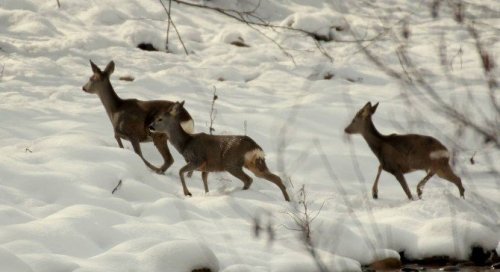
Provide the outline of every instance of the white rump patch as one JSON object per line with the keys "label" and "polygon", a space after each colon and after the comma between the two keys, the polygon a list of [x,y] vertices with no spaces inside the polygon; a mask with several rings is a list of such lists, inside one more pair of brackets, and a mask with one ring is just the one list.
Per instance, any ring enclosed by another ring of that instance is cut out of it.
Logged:
{"label": "white rump patch", "polygon": [[250,151],[245,154],[245,161],[247,162],[251,162],[259,158],[265,159],[265,154],[263,150],[259,149],[255,149],[251,151]]}
{"label": "white rump patch", "polygon": [[438,150],[430,153],[429,157],[432,159],[449,158],[450,156],[449,152],[446,150]]}
{"label": "white rump patch", "polygon": [[194,132],[194,122],[191,118],[191,120],[187,121],[181,123],[181,126],[184,131],[189,134],[193,134]]}

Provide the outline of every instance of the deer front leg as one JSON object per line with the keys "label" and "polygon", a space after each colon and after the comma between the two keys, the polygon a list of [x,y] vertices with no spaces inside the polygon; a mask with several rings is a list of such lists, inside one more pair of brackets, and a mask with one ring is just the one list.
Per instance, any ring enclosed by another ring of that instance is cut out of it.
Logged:
{"label": "deer front leg", "polygon": [[409,200],[413,200],[413,197],[405,179],[402,173],[401,172],[397,172],[393,174],[399,182],[407,196]]}
{"label": "deer front leg", "polygon": [[203,164],[201,163],[196,163],[188,162],[188,164],[184,166],[179,170],[179,174],[181,181],[182,186],[183,188],[183,192],[185,196],[192,196],[192,195],[189,191],[186,185],[184,177],[184,173],[192,171],[198,168]]}
{"label": "deer front leg", "polygon": [[167,145],[167,137],[165,134],[159,133],[154,133],[152,136],[154,145],[160,153],[164,161],[163,165],[162,165],[159,170],[162,174],[163,173],[173,164],[173,158],[171,154]]}
{"label": "deer front leg", "polygon": [[[206,193],[210,192],[209,191],[208,186],[208,179],[207,181],[208,176],[208,172],[202,172],[202,178],[204,186],[205,192]],[[192,171],[188,173],[188,175],[189,177],[189,173],[192,173]]]}
{"label": "deer front leg", "polygon": [[378,183],[381,173],[382,169],[382,165],[379,165],[378,170],[375,181],[372,188],[372,195],[373,199],[378,199]]}
{"label": "deer front leg", "polygon": [[139,141],[134,139],[135,140],[131,140],[132,145],[135,153],[140,156],[140,157],[146,165],[147,166],[151,169],[157,173],[162,173],[160,169],[154,166],[150,163],[143,157],[142,152],[140,147],[140,143]]}

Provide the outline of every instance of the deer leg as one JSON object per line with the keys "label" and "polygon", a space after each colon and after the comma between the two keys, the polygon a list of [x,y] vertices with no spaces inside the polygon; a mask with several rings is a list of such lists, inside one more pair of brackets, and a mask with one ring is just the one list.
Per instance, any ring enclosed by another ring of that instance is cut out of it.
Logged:
{"label": "deer leg", "polygon": [[382,169],[382,165],[379,165],[378,170],[375,181],[374,182],[372,189],[372,195],[373,199],[378,199],[378,183],[381,173]]}
{"label": "deer leg", "polygon": [[157,173],[161,173],[161,171],[160,169],[156,167],[151,164],[143,157],[142,152],[141,150],[139,141],[135,140],[131,140],[132,145],[135,153],[140,156],[140,157],[146,165],[147,166],[151,169],[155,171]]}
{"label": "deer leg", "polygon": [[[204,186],[205,192],[206,193],[210,192],[209,191],[208,186],[208,182],[207,180],[208,176],[208,172],[202,172],[202,178]],[[190,175],[188,174],[193,172],[192,171],[187,174]]]}
{"label": "deer leg", "polygon": [[153,142],[155,146],[160,153],[164,161],[163,165],[160,168],[161,173],[164,173],[173,163],[173,158],[169,150],[167,143],[167,136],[164,134],[159,133],[155,133],[151,136],[153,137]]}
{"label": "deer leg", "polygon": [[417,187],[417,191],[418,197],[420,200],[423,192],[424,187],[426,183],[435,173],[431,171],[418,183]]}
{"label": "deer leg", "polygon": [[263,163],[260,168],[260,169],[252,167],[248,169],[253,172],[257,177],[263,178],[273,183],[279,187],[286,201],[290,201],[290,199],[287,193],[286,188],[282,181],[280,177],[270,172],[266,165],[264,161],[261,162]]}
{"label": "deer leg", "polygon": [[401,172],[397,172],[393,174],[399,182],[407,196],[409,200],[413,200],[413,197],[405,179],[402,173]]}
{"label": "deer leg", "polygon": [[447,164],[442,168],[435,172],[438,176],[451,182],[455,184],[459,190],[460,196],[465,199],[464,195],[464,191],[465,191],[460,178],[452,171],[451,167]]}
{"label": "deer leg", "polygon": [[280,177],[272,173],[267,170],[267,171],[264,172],[262,178],[263,178],[277,185],[280,189],[286,201],[290,201],[290,199],[286,190],[286,188],[282,181]]}
{"label": "deer leg", "polygon": [[116,134],[115,133],[115,138],[120,148],[124,148],[121,138]]}
{"label": "deer leg", "polygon": [[245,190],[249,189],[253,181],[253,179],[244,172],[241,167],[237,167],[235,168],[226,170],[230,173],[230,174],[241,180],[244,184],[243,190]]}
{"label": "deer leg", "polygon": [[184,166],[179,170],[179,174],[181,181],[182,186],[183,188],[183,192],[185,196],[192,196],[187,187],[185,182],[184,175],[185,172],[189,172],[194,170],[198,168],[202,165],[201,164],[197,164],[190,162]]}

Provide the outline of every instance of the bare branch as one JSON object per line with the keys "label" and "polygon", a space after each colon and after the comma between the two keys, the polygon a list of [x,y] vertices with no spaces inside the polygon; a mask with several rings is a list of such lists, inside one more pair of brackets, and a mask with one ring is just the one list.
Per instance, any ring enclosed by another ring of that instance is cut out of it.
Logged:
{"label": "bare branch", "polygon": [[216,111],[214,105],[215,105],[215,101],[219,98],[218,97],[216,93],[216,88],[217,87],[213,86],[214,92],[213,91],[213,96],[211,105],[210,116],[210,121],[209,132],[212,136],[212,133],[216,130],[213,128],[213,124],[215,120],[216,116]]}
{"label": "bare branch", "polygon": [[[181,43],[183,48],[186,55],[189,55],[185,45],[176,26],[171,17],[170,9],[167,9],[162,0],[159,0],[159,1],[167,14],[168,18],[168,22],[167,37],[168,37],[168,30],[171,23]],[[166,47],[168,47],[168,38],[167,40]]]}

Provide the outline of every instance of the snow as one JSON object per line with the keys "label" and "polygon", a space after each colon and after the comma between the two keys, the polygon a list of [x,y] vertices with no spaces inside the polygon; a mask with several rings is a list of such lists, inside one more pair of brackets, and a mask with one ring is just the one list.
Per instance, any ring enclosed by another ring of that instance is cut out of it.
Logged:
{"label": "snow", "polygon": [[164,271],[191,271],[195,269],[208,268],[212,271],[219,271],[219,266],[218,262],[213,252],[209,249],[207,245],[191,241],[175,241],[162,243],[146,250],[139,259],[139,262],[143,265],[143,269],[147,271],[153,271],[157,272]]}
{"label": "snow", "polygon": [[346,31],[348,27],[343,17],[330,11],[326,12],[322,11],[320,12],[307,12],[309,13],[302,12],[293,14],[286,18],[281,24],[281,25],[294,28],[303,30],[308,32],[313,33],[319,37],[323,37],[323,39],[328,40],[333,39],[337,31]]}
{"label": "snow", "polygon": [[[245,25],[213,12],[172,4],[172,15],[190,54],[186,56],[174,32],[170,33],[169,53],[165,53],[166,15],[157,1],[93,1],[61,0],[60,10],[54,1],[29,0],[0,0],[0,83],[0,251],[0,271],[61,271],[185,271],[205,267],[217,271],[318,271],[315,262],[306,250],[290,214],[300,208],[297,202],[286,203],[276,185],[255,177],[251,189],[242,191],[243,183],[226,173],[209,174],[209,193],[205,195],[200,174],[196,173],[186,182],[194,197],[184,198],[178,174],[184,159],[172,148],[175,163],[163,176],[148,169],[125,140],[125,149],[118,148],[107,116],[98,97],[80,90],[91,75],[90,58],[102,68],[112,59],[117,64],[111,81],[118,94],[123,98],[182,100],[195,120],[195,131],[208,132],[213,88],[217,89],[215,132],[219,134],[248,134],[264,149],[269,168],[283,178],[292,197],[297,201],[299,188],[305,184],[310,211],[317,216],[312,223],[312,241],[323,263],[331,270],[361,271],[361,266],[383,258],[398,257],[402,250],[407,258],[422,258],[443,255],[466,260],[474,245],[500,252],[500,183],[489,171],[488,157],[498,167],[500,152],[468,134],[457,140],[464,150],[458,154],[456,168],[464,183],[466,199],[461,199],[455,186],[435,176],[427,183],[422,200],[408,201],[395,178],[384,171],[381,176],[378,201],[371,198],[371,188],[378,166],[376,158],[360,136],[347,137],[342,131],[358,109],[368,101],[381,101],[373,121],[382,133],[416,133],[433,135],[453,151],[457,126],[419,104],[413,108],[407,105],[399,84],[374,67],[352,43],[321,43],[334,59],[332,63],[320,53],[312,40],[297,33],[282,31],[264,31],[293,54],[293,61],[269,40]],[[413,51],[422,72],[427,73],[444,96],[463,106],[473,100],[486,103],[488,97],[473,41],[465,32],[451,31],[458,27],[452,19],[432,20],[427,7],[414,1],[398,0],[383,4],[399,17],[411,9]],[[377,19],[359,11],[360,3],[320,0],[263,1],[255,12],[277,25],[292,26],[330,37],[349,39],[348,28],[370,35],[380,28]],[[449,52],[463,48],[463,55],[453,63],[454,73],[467,78],[467,86],[450,83],[442,72],[435,51],[441,36],[439,26],[451,30],[444,35],[451,40]],[[214,0],[193,2],[242,10],[254,10],[257,0]],[[388,51],[396,45],[388,43],[371,48],[397,68],[400,64]],[[144,156],[157,166],[163,161],[151,142],[142,145]],[[500,52],[494,31],[485,27],[481,33],[496,57]],[[258,238],[254,236],[255,219],[274,230],[271,238],[264,232]],[[423,171],[405,175],[413,194]],[[153,44],[161,52],[146,52],[135,48],[140,41]],[[351,155],[352,146],[361,172],[356,172]],[[489,25],[499,25],[498,17],[484,18]],[[134,76],[135,82],[117,80],[122,75]],[[238,47],[230,44],[241,39],[250,47]],[[121,179],[122,185],[114,195],[110,192]],[[477,150],[475,166],[467,161]],[[327,157],[333,176],[322,158],[322,152]],[[287,148],[279,150],[284,140]]]}

